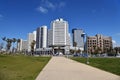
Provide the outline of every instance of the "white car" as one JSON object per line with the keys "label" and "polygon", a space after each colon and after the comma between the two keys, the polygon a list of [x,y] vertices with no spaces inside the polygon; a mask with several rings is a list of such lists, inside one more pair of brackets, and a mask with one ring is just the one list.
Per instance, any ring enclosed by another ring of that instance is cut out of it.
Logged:
{"label": "white car", "polygon": [[118,58],[120,58],[120,55],[115,56]]}

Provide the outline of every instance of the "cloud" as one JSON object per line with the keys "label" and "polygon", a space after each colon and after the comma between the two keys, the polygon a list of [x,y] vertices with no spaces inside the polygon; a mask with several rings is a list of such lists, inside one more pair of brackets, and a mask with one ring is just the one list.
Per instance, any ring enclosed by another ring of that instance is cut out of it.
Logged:
{"label": "cloud", "polygon": [[59,1],[61,2],[54,2],[47,0],[41,0],[41,2],[40,6],[36,9],[42,13],[46,13],[52,10],[53,11],[60,9],[64,7],[65,7],[66,3],[65,5],[65,2]]}
{"label": "cloud", "polygon": [[43,13],[47,13],[49,11],[47,9],[41,6],[37,8],[37,10]]}
{"label": "cloud", "polygon": [[45,4],[47,8],[51,9],[55,9],[56,8],[56,4],[54,4],[51,2],[47,0],[46,0]]}
{"label": "cloud", "polygon": [[116,44],[116,41],[114,40],[111,41],[113,42],[111,43]]}
{"label": "cloud", "polygon": [[113,46],[114,47],[116,47],[116,43],[117,44],[115,40],[112,40]]}

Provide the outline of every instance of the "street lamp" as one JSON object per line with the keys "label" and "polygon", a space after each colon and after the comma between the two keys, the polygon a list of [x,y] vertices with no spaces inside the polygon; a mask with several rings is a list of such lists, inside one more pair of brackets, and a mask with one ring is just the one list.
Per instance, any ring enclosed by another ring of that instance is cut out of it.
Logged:
{"label": "street lamp", "polygon": [[88,37],[86,33],[82,33],[81,37],[82,36],[83,37],[84,45],[84,51],[85,49],[85,39],[84,41],[85,37],[86,34],[86,46],[87,56],[86,60],[87,58],[86,63],[87,64],[89,64],[89,59],[88,52],[88,48],[87,44],[88,46],[87,41],[87,37]]}

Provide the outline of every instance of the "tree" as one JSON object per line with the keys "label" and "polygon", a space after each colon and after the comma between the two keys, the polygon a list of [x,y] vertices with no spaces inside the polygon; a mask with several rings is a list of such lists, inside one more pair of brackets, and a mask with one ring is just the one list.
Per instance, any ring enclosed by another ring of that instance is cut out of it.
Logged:
{"label": "tree", "polygon": [[112,53],[112,47],[111,47],[109,48],[108,49],[108,53]]}
{"label": "tree", "polygon": [[7,47],[7,51],[9,51],[11,47],[12,41],[12,39],[4,37],[1,39],[6,42],[7,42],[6,47]]}
{"label": "tree", "polygon": [[74,50],[70,49],[70,53],[73,54],[74,52]]}
{"label": "tree", "polygon": [[78,48],[77,53],[80,53],[82,51],[79,49]]}
{"label": "tree", "polygon": [[107,53],[108,48],[104,47],[103,49],[105,50],[102,52]]}
{"label": "tree", "polygon": [[6,37],[3,37],[2,40],[5,41],[6,41]]}
{"label": "tree", "polygon": [[7,38],[7,40],[6,38],[7,45],[6,48],[7,46],[7,51],[9,51],[11,47],[12,39]]}
{"label": "tree", "polygon": [[120,52],[120,47],[115,47],[114,49],[116,54]]}
{"label": "tree", "polygon": [[17,38],[13,38],[12,40],[13,44],[13,52],[15,47],[14,46],[14,45],[17,40],[15,39]]}
{"label": "tree", "polygon": [[36,42],[34,39],[31,43],[31,50],[33,56],[34,50],[34,49]]}
{"label": "tree", "polygon": [[99,46],[98,49],[98,53],[102,53],[102,50]]}
{"label": "tree", "polygon": [[96,54],[98,52],[96,48],[96,45],[93,45],[93,53]]}

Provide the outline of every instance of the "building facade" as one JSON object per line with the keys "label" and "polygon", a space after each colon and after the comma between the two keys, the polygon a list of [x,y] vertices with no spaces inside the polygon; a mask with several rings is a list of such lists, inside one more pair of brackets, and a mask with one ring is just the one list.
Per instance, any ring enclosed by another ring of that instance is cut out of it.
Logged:
{"label": "building facade", "polygon": [[51,30],[48,32],[52,34],[49,34],[49,39],[48,37],[49,41],[49,48],[50,46],[55,48],[53,49],[55,50],[54,53],[56,53],[60,51],[61,52],[65,54],[65,52],[66,54],[68,50],[68,46],[70,46],[70,35],[68,31],[68,22],[63,20],[62,18],[58,19],[57,19],[51,22]]}
{"label": "building facade", "polygon": [[82,35],[84,31],[81,29],[72,29],[73,39],[73,43],[76,42],[77,44],[77,46],[76,47],[82,50],[84,50],[84,36],[82,36]]}
{"label": "building facade", "polygon": [[21,46],[21,51],[27,51],[28,50],[28,46],[26,45],[28,45],[28,41],[26,40],[21,40],[22,45]]}
{"label": "building facade", "polygon": [[28,41],[26,40],[20,39],[20,41],[17,45],[17,51],[27,51],[28,49]]}
{"label": "building facade", "polygon": [[[31,44],[34,39],[36,42],[36,31],[33,31],[33,33],[28,33],[28,52],[32,51],[31,50]],[[36,44],[35,47],[33,48],[36,48]]]}
{"label": "building facade", "polygon": [[87,42],[87,47],[88,53],[104,53],[111,49],[112,49],[112,38],[108,36],[104,36],[100,34],[95,35],[97,36],[89,36],[88,35],[87,40],[86,44]]}
{"label": "building facade", "polygon": [[[47,28],[47,26],[42,26],[38,28],[37,29],[36,42],[36,54],[43,55],[48,54],[48,55],[52,54],[52,48],[50,48],[49,49],[48,44],[50,41],[48,39],[48,38],[50,34],[51,33],[47,33],[49,32]],[[51,36],[50,37],[51,39]]]}
{"label": "building facade", "polygon": [[38,28],[37,28],[36,41],[36,49],[41,48],[47,48],[47,46],[48,36],[47,38],[48,34],[47,26],[43,26]]}
{"label": "building facade", "polygon": [[49,48],[52,44],[53,40],[52,29],[49,29],[48,32],[48,44],[47,42],[48,46]]}

